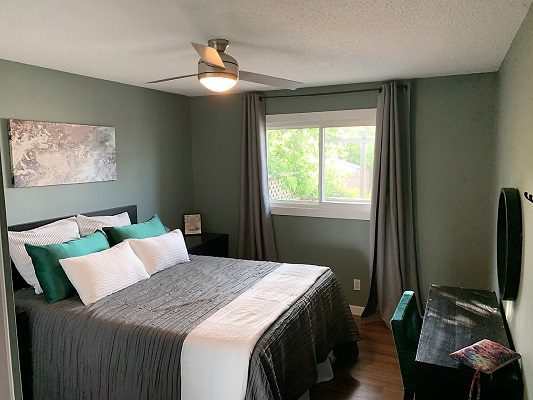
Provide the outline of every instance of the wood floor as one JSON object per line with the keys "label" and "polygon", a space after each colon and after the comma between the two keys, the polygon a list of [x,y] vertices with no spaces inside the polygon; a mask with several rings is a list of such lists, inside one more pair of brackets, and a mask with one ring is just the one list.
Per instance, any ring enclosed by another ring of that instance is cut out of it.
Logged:
{"label": "wood floor", "polygon": [[332,380],[315,386],[310,392],[310,400],[403,400],[403,387],[395,349],[391,333],[382,323],[362,324],[356,319],[363,339],[359,342],[360,351],[359,360],[355,363],[349,365],[336,363],[333,367],[335,376]]}

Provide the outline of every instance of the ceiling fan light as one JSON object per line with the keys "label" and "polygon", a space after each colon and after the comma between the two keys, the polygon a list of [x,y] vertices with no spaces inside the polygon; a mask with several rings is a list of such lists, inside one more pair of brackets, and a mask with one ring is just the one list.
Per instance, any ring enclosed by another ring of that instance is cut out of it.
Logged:
{"label": "ceiling fan light", "polygon": [[209,76],[205,77],[201,77],[199,80],[202,85],[208,89],[215,92],[225,92],[229,90],[235,86],[237,82],[237,77],[221,76]]}

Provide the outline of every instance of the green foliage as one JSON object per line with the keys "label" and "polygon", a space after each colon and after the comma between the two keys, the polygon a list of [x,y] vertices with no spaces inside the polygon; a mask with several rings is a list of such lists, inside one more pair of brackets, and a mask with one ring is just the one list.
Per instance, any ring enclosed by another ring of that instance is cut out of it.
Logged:
{"label": "green foliage", "polygon": [[284,189],[289,193],[289,199],[315,201],[318,199],[318,172],[319,156],[318,152],[319,134],[319,128],[306,128],[304,129],[289,129],[269,130],[267,136],[268,158],[268,170],[270,178],[276,180],[281,183]]}
{"label": "green foliage", "polygon": [[[373,167],[375,127],[367,127],[346,127],[326,128],[324,134],[325,143],[324,148],[325,163],[324,182],[325,198],[343,200],[370,199],[370,181]],[[303,128],[301,129],[283,129],[269,130],[267,135],[268,157],[268,169],[271,186],[274,182],[283,194],[278,194],[276,198],[309,201],[318,201],[319,149],[319,128]],[[360,180],[366,168],[367,173],[364,193],[361,193],[361,187]],[[364,147],[365,168],[359,168],[362,161],[361,152]]]}

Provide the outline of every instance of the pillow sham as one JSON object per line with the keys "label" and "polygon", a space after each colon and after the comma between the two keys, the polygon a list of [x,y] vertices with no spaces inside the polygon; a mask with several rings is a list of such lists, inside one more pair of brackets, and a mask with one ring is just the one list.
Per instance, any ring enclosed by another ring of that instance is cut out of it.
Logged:
{"label": "pillow sham", "polygon": [[17,232],[13,231],[8,231],[8,236],[9,250],[13,263],[22,277],[29,285],[33,286],[36,294],[39,294],[43,292],[36,276],[32,261],[25,248],[26,243],[34,245],[44,245],[61,243],[80,238],[78,226],[75,217],[70,217],[30,230]]}
{"label": "pillow sham", "polygon": [[91,234],[105,227],[113,227],[120,226],[131,225],[131,221],[127,212],[122,213],[110,216],[97,216],[91,217],[80,214],[76,216],[77,223],[79,227],[80,235],[83,237]]}
{"label": "pillow sham", "polygon": [[168,232],[157,214],[150,219],[142,223],[119,227],[104,227],[103,230],[106,234],[109,242],[112,246],[122,242],[127,239],[141,239],[158,236],[159,236]]}
{"label": "pillow sham", "polygon": [[142,262],[149,275],[153,274],[178,264],[190,261],[184,239],[181,231],[177,229],[168,233],[155,237],[143,239],[126,239],[136,255]]}
{"label": "pillow sham", "polygon": [[78,293],[82,301],[85,305],[89,305],[111,294],[123,289],[149,277],[141,261],[135,254],[127,242],[123,242],[109,249],[83,256],[64,259],[59,261],[70,281]]}
{"label": "pillow sham", "polygon": [[59,260],[62,259],[86,255],[104,250],[109,249],[109,245],[105,235],[101,232],[97,232],[83,238],[77,239],[61,244],[53,244],[41,246],[26,244],[25,247],[32,260],[37,278],[48,302],[53,303],[63,300],[76,294],[76,290],[67,277],[60,264]]}

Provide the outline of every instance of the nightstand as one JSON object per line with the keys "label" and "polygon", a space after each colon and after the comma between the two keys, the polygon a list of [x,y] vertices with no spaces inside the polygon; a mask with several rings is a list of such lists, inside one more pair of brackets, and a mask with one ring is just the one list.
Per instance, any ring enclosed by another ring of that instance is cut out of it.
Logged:
{"label": "nightstand", "polygon": [[229,236],[228,234],[212,233],[203,233],[200,235],[192,235],[184,237],[187,249],[189,254],[222,257],[228,257],[228,246]]}

